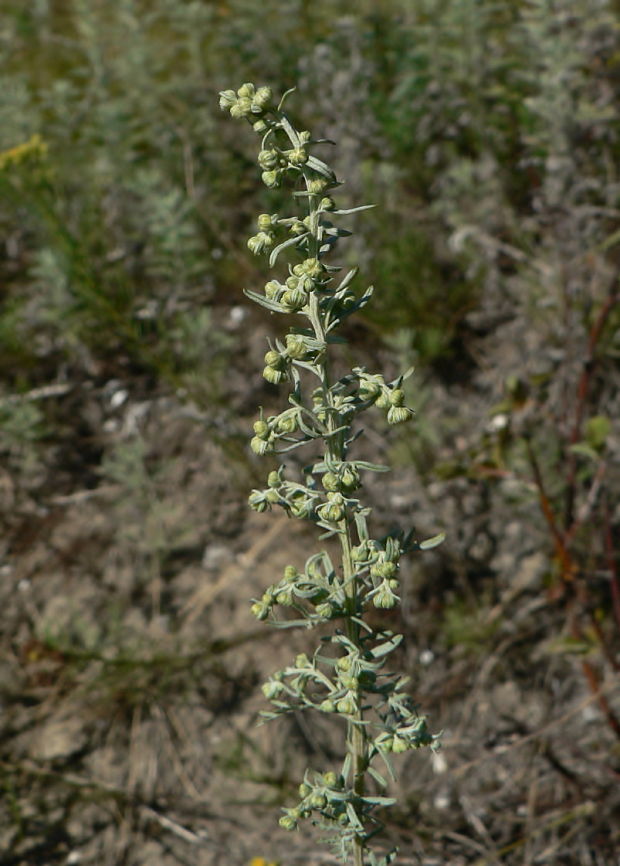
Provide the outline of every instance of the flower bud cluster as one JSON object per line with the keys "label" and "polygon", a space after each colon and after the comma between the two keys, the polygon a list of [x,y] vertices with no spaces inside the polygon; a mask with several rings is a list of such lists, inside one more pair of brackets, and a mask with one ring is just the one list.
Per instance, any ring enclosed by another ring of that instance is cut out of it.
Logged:
{"label": "flower bud cluster", "polygon": [[400,379],[395,383],[386,384],[383,377],[379,374],[369,374],[358,368],[359,382],[359,389],[358,393],[360,400],[367,404],[372,404],[385,411],[387,420],[390,425],[400,424],[410,420],[414,413],[411,409],[405,406],[405,394],[400,385]]}
{"label": "flower bud cluster", "polygon": [[[359,367],[332,383],[326,358],[331,344],[345,341],[332,334],[345,318],[369,302],[372,287],[359,296],[350,287],[357,272],[356,267],[334,284],[339,268],[325,262],[347,232],[331,220],[353,211],[339,211],[331,193],[338,183],[332,169],[312,152],[318,143],[307,130],[296,130],[280,106],[272,106],[270,89],[244,84],[241,88],[220,93],[220,106],[236,118],[246,118],[261,137],[258,159],[262,180],[270,189],[289,179],[298,184],[294,199],[302,211],[289,216],[261,212],[257,219],[257,232],[246,242],[252,254],[267,255],[271,266],[285,250],[292,255],[286,276],[266,282],[262,294],[246,291],[247,296],[273,313],[296,314],[306,318],[307,326],[291,328],[282,340],[275,340],[264,355],[263,377],[273,385],[291,382],[290,406],[278,415],[260,416],[254,423],[250,447],[257,456],[286,452],[321,441],[324,454],[302,470],[303,483],[285,478],[283,466],[269,472],[265,488],[251,490],[249,506],[259,512],[283,507],[289,517],[310,520],[341,543],[342,560],[336,568],[325,550],[310,556],[301,570],[292,565],[251,604],[254,617],[277,625],[314,627],[336,620],[332,633],[321,638],[330,649],[327,655],[299,653],[291,665],[273,674],[261,688],[272,709],[263,713],[266,719],[304,708],[336,715],[346,722],[348,754],[340,774],[307,772],[299,789],[299,803],[285,810],[279,824],[286,829],[296,829],[299,820],[317,814],[323,824],[336,828],[344,861],[355,845],[358,856],[376,830],[375,806],[389,804],[389,798],[366,796],[358,776],[369,770],[380,784],[381,777],[369,767],[379,754],[389,766],[389,754],[434,743],[404,689],[405,680],[383,672],[385,661],[402,637],[373,627],[362,619],[369,608],[389,609],[398,604],[400,557],[412,547],[397,534],[378,541],[370,537],[366,521],[370,511],[355,497],[362,483],[360,470],[383,471],[387,468],[348,458],[348,449],[359,434],[351,432],[357,416],[373,405],[383,411],[390,426],[410,420],[414,412],[405,405],[404,376],[390,382]],[[288,608],[286,615],[278,620],[278,608]],[[371,708],[376,712],[372,722],[368,717]]]}
{"label": "flower bud cluster", "polygon": [[269,87],[261,87],[257,89],[253,83],[244,83],[237,91],[229,90],[220,92],[220,109],[228,110],[233,118],[247,118],[253,121],[262,117],[271,106],[272,92]]}

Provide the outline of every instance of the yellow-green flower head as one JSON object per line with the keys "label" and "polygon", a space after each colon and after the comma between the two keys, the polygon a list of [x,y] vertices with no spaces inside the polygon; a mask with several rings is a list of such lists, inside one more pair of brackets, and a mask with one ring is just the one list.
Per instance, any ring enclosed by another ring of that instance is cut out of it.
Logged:
{"label": "yellow-green flower head", "polygon": [[287,565],[284,570],[283,575],[283,580],[287,582],[293,582],[299,577],[299,573],[296,567],[292,565]]}
{"label": "yellow-green flower head", "polygon": [[250,440],[250,447],[253,452],[259,456],[263,456],[268,453],[273,452],[274,448],[273,441],[256,436]]}
{"label": "yellow-green flower head", "polygon": [[251,607],[251,612],[258,620],[264,621],[268,617],[270,610],[269,606],[261,602],[255,602]]}
{"label": "yellow-green flower head", "polygon": [[252,112],[252,104],[251,99],[244,97],[238,99],[235,103],[230,106],[230,115],[234,118],[248,117]]}
{"label": "yellow-green flower head", "polygon": [[308,161],[308,155],[307,151],[303,148],[295,148],[284,153],[290,164],[294,166],[300,166],[304,164]]}
{"label": "yellow-green flower head", "polygon": [[384,409],[388,409],[392,407],[391,400],[391,396],[389,388],[383,386],[381,390],[375,401],[375,405],[379,408]]}
{"label": "yellow-green flower head", "polygon": [[261,86],[256,91],[254,95],[253,102],[258,109],[263,110],[267,108],[272,99],[272,89],[266,86]]}
{"label": "yellow-green flower head", "polygon": [[288,333],[285,339],[287,352],[290,357],[296,360],[300,360],[306,357],[308,353],[305,340],[302,335]]}
{"label": "yellow-green flower head", "polygon": [[273,280],[266,283],[264,289],[264,293],[267,298],[272,300],[277,298],[283,288],[279,282]]}
{"label": "yellow-green flower head", "polygon": [[331,472],[326,472],[322,477],[322,485],[326,491],[335,492],[339,490],[341,485],[339,477],[335,473]]}
{"label": "yellow-green flower head", "polygon": [[286,359],[283,355],[278,352],[274,350],[270,350],[264,355],[264,360],[265,364],[272,367],[276,369],[284,369],[286,365]]}
{"label": "yellow-green flower head", "polygon": [[293,601],[293,590],[289,587],[285,587],[287,588],[283,588],[277,593],[276,598],[277,603],[283,606],[288,606],[292,605]]}
{"label": "yellow-green flower head", "polygon": [[[263,213],[258,216],[257,221],[257,225],[260,231],[270,231],[274,222],[274,217],[269,214]],[[277,215],[274,215],[276,219],[277,219]]]}
{"label": "yellow-green flower head", "polygon": [[336,702],[336,712],[343,714],[352,714],[355,710],[355,702],[353,698],[349,696],[345,696]]}
{"label": "yellow-green flower head", "polygon": [[258,162],[261,168],[269,171],[278,167],[280,157],[278,151],[274,149],[262,149],[258,155]]}
{"label": "yellow-green flower head", "polygon": [[249,238],[247,242],[247,245],[251,252],[258,255],[272,247],[274,243],[274,235],[270,232],[261,231],[256,235]]}
{"label": "yellow-green flower head", "polygon": [[293,413],[280,416],[277,422],[277,432],[281,434],[289,434],[294,433],[297,429],[297,419]]}
{"label": "yellow-green flower head", "polygon": [[279,488],[281,481],[279,473],[275,469],[268,474],[267,483],[270,488]]}
{"label": "yellow-green flower head", "polygon": [[314,178],[308,182],[307,187],[308,191],[312,194],[320,194],[326,190],[329,185],[328,181],[322,178]]}
{"label": "yellow-green flower head", "polygon": [[412,410],[403,406],[391,406],[388,411],[387,416],[387,420],[389,424],[394,425],[409,421],[413,414]]}
{"label": "yellow-green flower head", "polygon": [[237,95],[234,90],[227,90],[220,92],[220,98],[219,103],[221,110],[229,110],[237,101]]}
{"label": "yellow-green flower head", "polygon": [[333,606],[328,602],[321,602],[320,604],[316,605],[315,609],[316,615],[326,620],[331,619],[334,611]]}
{"label": "yellow-green flower head", "polygon": [[265,499],[265,497],[262,491],[253,490],[248,499],[249,507],[259,513],[263,513],[271,507]]}
{"label": "yellow-green flower head", "polygon": [[263,419],[258,419],[253,425],[253,429],[255,433],[258,437],[262,439],[266,439],[269,437],[270,429],[269,424]]}
{"label": "yellow-green flower head", "polygon": [[280,185],[281,179],[281,172],[278,170],[262,171],[261,178],[264,184],[269,188],[275,188]]}
{"label": "yellow-green flower head", "polygon": [[309,804],[312,808],[317,809],[321,809],[325,807],[327,803],[327,799],[325,795],[320,792],[316,792],[310,797]]}
{"label": "yellow-green flower head", "polygon": [[272,384],[277,385],[288,379],[288,373],[284,370],[278,370],[270,366],[266,366],[263,370],[262,374],[265,379]]}
{"label": "yellow-green flower head", "polygon": [[237,91],[237,96],[240,98],[253,98],[255,94],[255,87],[253,83],[244,83]]}
{"label": "yellow-green flower head", "polygon": [[294,235],[301,235],[306,233],[307,229],[303,222],[299,220],[294,221],[289,228],[290,233]]}
{"label": "yellow-green flower head", "polygon": [[397,599],[390,587],[388,583],[384,581],[381,585],[378,592],[374,595],[373,600],[374,606],[380,609],[390,609],[396,606],[397,602]]}
{"label": "yellow-green flower head", "polygon": [[396,574],[398,569],[395,563],[387,561],[378,562],[371,566],[370,573],[372,577],[387,579],[394,577]]}
{"label": "yellow-green flower head", "polygon": [[291,291],[285,291],[279,300],[283,307],[287,308],[291,312],[295,312],[302,309],[307,304],[308,298],[307,293],[300,289],[296,289]]}
{"label": "yellow-green flower head", "polygon": [[298,822],[290,815],[283,815],[279,820],[279,825],[286,830],[292,831],[296,829]]}

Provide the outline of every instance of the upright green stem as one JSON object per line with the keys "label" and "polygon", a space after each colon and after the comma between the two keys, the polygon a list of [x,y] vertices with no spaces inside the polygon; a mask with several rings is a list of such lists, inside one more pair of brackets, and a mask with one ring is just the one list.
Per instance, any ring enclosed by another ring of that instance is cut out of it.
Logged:
{"label": "upright green stem", "polygon": [[[260,214],[257,234],[248,239],[248,248],[257,255],[268,253],[272,265],[282,251],[295,249],[296,260],[284,282],[269,280],[262,295],[247,291],[248,297],[271,311],[305,316],[311,327],[292,327],[283,343],[277,339],[266,354],[263,375],[271,384],[293,381],[292,406],[277,416],[266,416],[261,409],[249,447],[258,455],[288,451],[323,440],[323,453],[304,475],[302,484],[287,478],[283,466],[269,473],[266,488],[251,491],[249,505],[260,513],[281,506],[292,517],[310,520],[340,539],[341,563],[334,566],[326,550],[309,557],[301,569],[293,565],[251,607],[256,617],[278,626],[335,624],[332,634],[322,637],[335,649],[336,658],[300,653],[292,664],[274,674],[262,687],[274,709],[262,715],[269,719],[296,709],[312,709],[346,719],[346,759],[340,772],[306,769],[296,805],[284,808],[279,824],[287,830],[295,830],[300,820],[316,815],[318,824],[334,831],[330,839],[341,860],[352,859],[353,866],[364,866],[368,831],[381,828],[372,810],[393,803],[392,798],[366,792],[365,775],[369,771],[382,789],[387,785],[370,765],[371,758],[380,754],[389,765],[389,754],[434,742],[403,688],[404,678],[383,671],[386,656],[398,646],[401,637],[383,629],[375,632],[360,619],[368,608],[391,609],[398,603],[400,555],[405,551],[400,533],[373,540],[365,519],[370,511],[356,497],[362,470],[378,472],[386,468],[348,457],[348,434],[356,416],[373,404],[385,412],[389,425],[409,421],[413,411],[404,405],[403,376],[388,384],[382,376],[356,367],[342,380],[331,382],[328,335],[351,313],[365,305],[373,292],[371,287],[359,298],[348,288],[358,270],[354,267],[336,286],[335,273],[341,269],[321,261],[347,233],[331,221],[353,211],[337,209],[330,191],[338,185],[334,172],[310,150],[318,141],[307,131],[297,131],[279,107],[272,107],[270,90],[245,83],[236,91],[221,91],[220,106],[234,117],[247,119],[262,139],[258,159],[264,183],[272,189],[288,177],[304,180],[306,189],[294,195],[308,198],[306,215]],[[302,620],[280,620],[273,612],[277,606],[292,608]],[[376,866],[390,866],[396,853],[392,851],[379,858],[372,854]],[[309,372],[315,378],[309,404],[303,379]],[[369,644],[361,628],[368,628]]]}

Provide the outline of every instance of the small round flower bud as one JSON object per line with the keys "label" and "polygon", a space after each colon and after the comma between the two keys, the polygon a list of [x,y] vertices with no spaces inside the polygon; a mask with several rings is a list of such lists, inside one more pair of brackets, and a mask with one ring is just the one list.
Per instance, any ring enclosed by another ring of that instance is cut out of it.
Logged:
{"label": "small round flower bud", "polygon": [[259,456],[262,456],[273,451],[274,447],[273,443],[267,439],[256,436],[251,438],[250,443],[250,447],[253,452]]}
{"label": "small round flower bud", "polygon": [[291,224],[289,231],[294,235],[299,235],[304,234],[307,230],[306,226],[301,221],[297,220]]}
{"label": "small round flower bud", "polygon": [[251,113],[252,107],[252,103],[250,99],[246,97],[237,99],[235,103],[230,106],[230,113],[233,118],[239,118],[246,117]]}
{"label": "small round flower bud", "polygon": [[323,782],[325,786],[332,788],[336,787],[338,782],[338,778],[335,772],[331,771],[327,771],[323,776]]}
{"label": "small round flower bud", "polygon": [[266,170],[268,171],[263,171],[261,177],[264,184],[269,188],[274,188],[278,186],[280,182],[281,172],[278,170]]}
{"label": "small round flower bud", "polygon": [[269,607],[261,602],[256,602],[251,607],[251,611],[254,616],[261,621],[263,621],[268,617],[269,613]]}
{"label": "small round flower bud", "polygon": [[252,129],[259,134],[264,134],[268,129],[268,125],[261,119],[256,121],[256,122],[252,124]]}
{"label": "small round flower bud", "polygon": [[285,153],[291,165],[295,166],[299,166],[305,164],[308,160],[308,155],[307,151],[303,148],[296,148]]}
{"label": "small round flower bud", "polygon": [[288,434],[293,433],[297,430],[297,420],[293,414],[283,417],[278,420],[276,425],[278,433],[284,434]]}
{"label": "small round flower bud", "polygon": [[385,578],[392,578],[397,572],[397,567],[395,563],[382,561],[384,562],[378,562],[371,566],[370,573],[372,577],[384,579]]}
{"label": "small round flower bud", "polygon": [[387,420],[389,424],[394,425],[409,421],[413,414],[412,410],[403,406],[391,406],[387,414]]}
{"label": "small round flower bud", "polygon": [[397,388],[392,390],[390,394],[390,402],[392,406],[399,407],[403,406],[405,398],[404,392],[401,388]]}
{"label": "small round flower bud", "polygon": [[282,288],[281,284],[274,280],[271,280],[265,284],[264,291],[266,297],[272,300],[277,298]]}
{"label": "small round flower bud", "polygon": [[340,682],[343,687],[354,691],[359,687],[359,681],[357,677],[346,674],[340,677]]}
{"label": "small round flower bud", "polygon": [[270,87],[262,86],[257,89],[253,99],[253,110],[257,113],[266,109],[270,102],[272,97],[272,92]]}
{"label": "small round flower bud", "polygon": [[305,340],[303,336],[295,334],[288,334],[285,339],[286,341],[286,349],[289,356],[290,357],[296,360],[300,360],[306,357],[307,351]]}
{"label": "small round flower bud", "polygon": [[261,491],[253,490],[248,499],[249,507],[259,513],[263,513],[269,508],[269,504],[265,500],[264,495]]}
{"label": "small round flower bud", "polygon": [[319,710],[323,712],[329,713],[333,713],[335,710],[335,703],[330,699],[325,699],[319,706]]}
{"label": "small round flower bud", "polygon": [[345,512],[341,504],[333,502],[327,502],[320,506],[317,511],[321,519],[329,523],[338,523],[344,518]]}
{"label": "small round flower bud", "polygon": [[312,792],[312,788],[305,783],[301,783],[298,789],[299,796],[302,798],[309,796]]}
{"label": "small round flower bud", "polygon": [[268,503],[272,504],[276,504],[280,502],[280,496],[277,490],[270,488],[265,493],[265,499]]}
{"label": "small round flower bud", "polygon": [[301,144],[307,144],[311,139],[311,134],[308,130],[304,130],[299,132],[298,137]]}
{"label": "small round flower bud", "polygon": [[343,489],[347,492],[350,492],[358,488],[360,484],[360,478],[359,473],[355,467],[351,466],[346,466],[342,472],[341,480]]}
{"label": "small round flower bud", "polygon": [[355,701],[351,697],[347,696],[337,701],[336,706],[336,711],[342,714],[352,714],[355,710]]}
{"label": "small round flower bud", "polygon": [[332,605],[328,602],[322,602],[315,607],[315,611],[318,616],[326,620],[331,618],[333,614],[333,609]]}
{"label": "small round flower bud", "polygon": [[227,90],[220,92],[220,96],[219,105],[222,110],[230,109],[233,104],[237,102],[237,96],[234,90]]}
{"label": "small round flower bud", "polygon": [[242,97],[253,98],[255,94],[255,87],[253,83],[245,83],[237,90],[237,96]]}
{"label": "small round flower bud", "polygon": [[279,820],[279,825],[286,830],[292,831],[297,828],[297,821],[289,815],[283,815]]}
{"label": "small round flower bud", "polygon": [[282,369],[285,365],[285,360],[282,355],[278,352],[274,350],[270,350],[265,353],[264,360],[265,364],[276,369]]}
{"label": "small round flower bud", "polygon": [[323,211],[330,211],[334,210],[336,205],[334,201],[331,197],[327,196],[327,197],[322,198],[319,205],[319,209]]}
{"label": "small round flower bud", "polygon": [[249,238],[247,242],[247,245],[251,252],[257,255],[272,247],[274,242],[274,235],[270,232],[261,231],[256,235]]}
{"label": "small round flower bud", "polygon": [[289,290],[284,292],[279,300],[283,307],[292,312],[295,312],[303,308],[306,304],[308,300],[307,294],[299,288],[294,290]]}
{"label": "small round flower bud", "polygon": [[257,225],[260,231],[267,231],[271,229],[272,225],[272,219],[270,214],[263,213],[258,216],[257,221]]}
{"label": "small round flower bud", "polygon": [[352,662],[350,656],[347,655],[342,657],[337,660],[336,667],[342,671],[346,671],[350,670]]}
{"label": "small round flower bud", "polygon": [[390,609],[396,606],[397,600],[394,594],[386,584],[382,584],[381,588],[373,598],[373,603],[376,608],[383,609]]}
{"label": "small round flower bud", "polygon": [[286,588],[288,589],[283,589],[277,593],[276,598],[277,603],[283,606],[290,606],[293,601],[293,594],[291,588]]}
{"label": "small round flower bud", "polygon": [[381,391],[375,401],[375,405],[379,408],[383,409],[387,409],[391,408],[390,390],[384,387]]}
{"label": "small round flower bud", "polygon": [[274,470],[269,473],[267,479],[267,483],[270,488],[276,488],[280,486],[281,480],[278,472]]}
{"label": "small round flower bud", "polygon": [[327,800],[324,794],[317,792],[311,796],[309,802],[311,807],[315,809],[321,809],[325,807],[327,803]]}
{"label": "small round flower bud", "polygon": [[321,178],[314,178],[308,182],[307,188],[309,192],[313,194],[321,194],[329,185],[327,181]]}
{"label": "small round flower bud", "polygon": [[336,474],[332,472],[326,472],[322,478],[322,485],[326,491],[335,492],[340,489],[340,480]]}
{"label": "small round flower bud", "polygon": [[296,580],[299,575],[299,573],[296,567],[291,565],[287,565],[284,570],[284,580],[292,582]]}
{"label": "small round flower bud", "polygon": [[280,384],[287,379],[287,375],[286,371],[281,371],[267,365],[264,369],[262,374],[265,379],[272,384],[276,385]]}
{"label": "small round flower bud", "polygon": [[359,395],[362,400],[374,400],[381,394],[381,386],[377,383],[371,380],[363,380],[360,382]]}
{"label": "small round flower bud", "polygon": [[306,653],[301,653],[296,656],[295,661],[295,667],[299,669],[306,668],[311,665],[308,657]]}
{"label": "small round flower bud", "polygon": [[264,419],[259,419],[253,423],[253,429],[255,433],[259,438],[263,439],[267,439],[269,435],[270,429],[268,424]]}
{"label": "small round flower bud", "polygon": [[268,171],[277,168],[279,161],[279,153],[274,149],[264,149],[259,152],[257,159],[260,167]]}

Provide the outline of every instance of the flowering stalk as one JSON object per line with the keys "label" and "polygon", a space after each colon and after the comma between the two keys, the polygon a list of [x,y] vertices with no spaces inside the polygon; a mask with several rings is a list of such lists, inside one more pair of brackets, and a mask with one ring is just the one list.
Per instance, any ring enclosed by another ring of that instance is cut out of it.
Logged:
{"label": "flowering stalk", "polygon": [[[351,431],[358,416],[372,405],[385,412],[389,425],[408,422],[413,413],[404,403],[403,375],[390,383],[360,366],[335,381],[329,372],[331,346],[345,341],[334,334],[346,318],[369,303],[372,287],[358,297],[351,289],[357,267],[340,277],[341,268],[327,262],[339,239],[351,233],[336,226],[333,219],[368,208],[338,209],[331,192],[339,185],[331,168],[311,153],[315,144],[326,143],[294,127],[282,108],[287,92],[276,108],[269,88],[247,85],[220,93],[220,107],[236,118],[245,118],[262,138],[258,159],[264,184],[271,189],[291,180],[295,204],[300,203],[303,213],[259,215],[256,234],[247,241],[254,254],[268,256],[271,267],[284,251],[292,258],[285,281],[269,280],[261,293],[246,291],[247,297],[274,313],[296,314],[302,322],[289,330],[283,341],[276,339],[265,355],[264,377],[273,384],[289,383],[289,407],[278,415],[265,417],[261,409],[250,447],[258,455],[281,454],[309,445],[315,447],[315,456],[296,479],[287,477],[284,464],[269,473],[265,488],[253,490],[248,503],[259,513],[279,506],[291,517],[312,522],[324,532],[319,538],[338,537],[342,560],[336,566],[324,550],[310,556],[303,566],[287,565],[282,576],[251,607],[256,617],[280,627],[334,625],[311,657],[300,653],[291,665],[273,674],[262,688],[273,709],[262,714],[269,719],[295,710],[311,709],[336,715],[346,723],[346,755],[340,771],[306,771],[296,805],[285,809],[279,824],[293,831],[305,817],[331,832],[337,855],[357,866],[388,866],[396,852],[377,857],[368,844],[382,827],[375,811],[396,801],[381,794],[388,785],[377,764],[394,778],[389,754],[437,744],[405,689],[408,678],[384,671],[386,660],[402,641],[402,635],[374,628],[364,618],[370,608],[390,609],[399,603],[399,565],[402,554],[435,546],[443,536],[419,542],[399,531],[379,539],[372,539],[366,522],[371,510],[357,498],[364,471],[381,472],[388,468],[349,457],[349,447],[358,436]],[[278,619],[279,608],[288,608],[293,613]]]}

